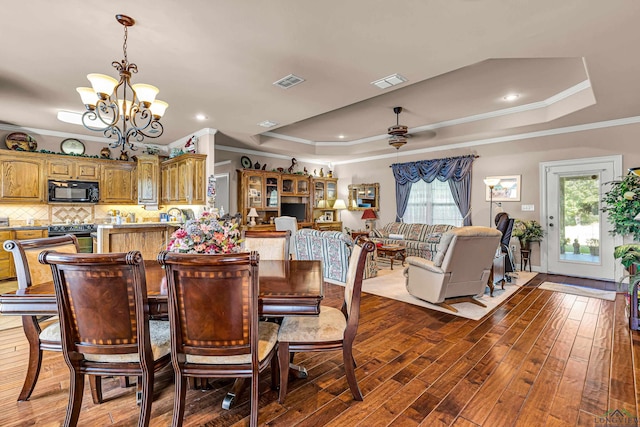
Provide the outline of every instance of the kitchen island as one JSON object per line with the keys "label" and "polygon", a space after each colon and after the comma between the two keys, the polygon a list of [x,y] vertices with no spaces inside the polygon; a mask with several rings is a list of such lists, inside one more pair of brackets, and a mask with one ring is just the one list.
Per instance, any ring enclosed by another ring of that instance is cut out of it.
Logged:
{"label": "kitchen island", "polygon": [[132,250],[140,250],[144,259],[155,259],[160,251],[165,249],[171,235],[181,224],[178,222],[144,222],[140,223],[107,224],[97,226],[97,241],[95,253],[126,252]]}

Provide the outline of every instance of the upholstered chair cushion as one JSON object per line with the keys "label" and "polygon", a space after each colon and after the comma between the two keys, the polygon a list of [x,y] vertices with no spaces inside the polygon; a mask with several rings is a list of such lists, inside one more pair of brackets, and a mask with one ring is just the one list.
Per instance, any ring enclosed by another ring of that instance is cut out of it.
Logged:
{"label": "upholstered chair cushion", "polygon": [[342,340],[347,324],[344,314],[340,310],[322,305],[319,316],[288,316],[284,318],[278,336],[278,341],[295,342],[321,342]]}
{"label": "upholstered chair cushion", "polygon": [[[149,325],[150,339],[154,360],[157,360],[170,353],[171,348],[170,343],[170,327],[168,321],[156,320],[150,320]],[[85,354],[84,356],[86,360],[97,362],[140,362],[138,353],[131,353],[129,354],[98,355],[92,354]]]}
{"label": "upholstered chair cushion", "polygon": [[[267,356],[277,343],[279,327],[278,323],[268,322],[259,322],[258,337],[258,360],[261,361]],[[251,354],[228,356],[203,356],[187,354],[186,359],[187,363],[210,364],[251,364]]]}
{"label": "upholstered chair cushion", "polygon": [[452,240],[455,236],[455,234],[450,232],[445,232],[442,236],[438,245],[438,249],[436,254],[433,260],[434,265],[438,267],[442,266],[446,252]]}
{"label": "upholstered chair cushion", "polygon": [[59,321],[56,321],[48,325],[41,330],[39,337],[40,341],[47,342],[55,342],[59,344],[61,341],[61,334],[60,325]]}
{"label": "upholstered chair cushion", "polygon": [[246,238],[244,244],[244,249],[248,251],[258,251],[261,260],[285,260],[289,258],[289,253],[285,254],[286,240],[285,238],[260,238],[253,237],[249,238]]}

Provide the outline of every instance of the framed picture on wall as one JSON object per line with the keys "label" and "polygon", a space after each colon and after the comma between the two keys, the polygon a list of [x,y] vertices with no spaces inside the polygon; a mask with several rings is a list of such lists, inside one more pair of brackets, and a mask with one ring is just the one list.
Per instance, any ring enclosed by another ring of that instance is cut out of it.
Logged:
{"label": "framed picture on wall", "polygon": [[[500,181],[492,188],[493,195],[492,199],[494,202],[507,201],[521,201],[521,175],[512,175],[510,176],[492,176],[487,178],[497,179]],[[486,201],[491,201],[491,196],[489,186],[486,186]]]}
{"label": "framed picture on wall", "polygon": [[333,222],[334,220],[334,215],[333,211],[325,211],[324,216],[324,221],[327,222]]}

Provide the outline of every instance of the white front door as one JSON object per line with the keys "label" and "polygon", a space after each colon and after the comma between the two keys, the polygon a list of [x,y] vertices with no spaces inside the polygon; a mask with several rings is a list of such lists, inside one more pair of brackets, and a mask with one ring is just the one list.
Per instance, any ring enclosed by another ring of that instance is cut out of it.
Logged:
{"label": "white front door", "polygon": [[608,233],[611,227],[601,209],[602,195],[608,190],[610,181],[621,175],[622,163],[621,156],[604,157],[541,163],[543,202],[541,222],[546,229],[547,234],[541,245],[543,267],[550,273],[610,280],[616,280],[613,254],[614,246],[621,244],[621,238],[616,239]]}

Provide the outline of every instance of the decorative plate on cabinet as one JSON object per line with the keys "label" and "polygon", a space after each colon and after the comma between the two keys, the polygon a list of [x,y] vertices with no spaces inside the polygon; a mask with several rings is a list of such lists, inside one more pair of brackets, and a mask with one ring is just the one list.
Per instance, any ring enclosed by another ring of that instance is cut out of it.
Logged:
{"label": "decorative plate on cabinet", "polygon": [[12,150],[23,151],[35,151],[37,148],[37,144],[36,139],[25,133],[21,132],[15,132],[8,135],[5,140],[5,143],[8,149]]}
{"label": "decorative plate on cabinet", "polygon": [[79,140],[73,138],[69,138],[62,141],[60,147],[62,152],[66,154],[75,154],[79,155],[84,154],[85,150],[84,144]]}
{"label": "decorative plate on cabinet", "polygon": [[252,168],[252,161],[246,156],[242,156],[241,159],[241,164],[243,168],[248,169]]}

